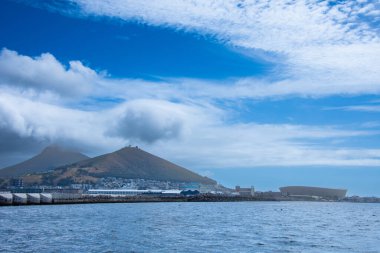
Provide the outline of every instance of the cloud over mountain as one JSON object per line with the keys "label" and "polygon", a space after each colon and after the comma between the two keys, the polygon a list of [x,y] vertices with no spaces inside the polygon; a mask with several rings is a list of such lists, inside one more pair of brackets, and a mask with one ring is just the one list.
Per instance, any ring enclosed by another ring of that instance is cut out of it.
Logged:
{"label": "cloud over mountain", "polygon": [[[291,84],[281,83],[271,87],[264,84],[252,85],[250,80],[242,80],[231,86],[223,86],[216,83],[199,80],[181,79],[168,80],[160,83],[97,76],[96,72],[78,63],[79,68],[73,67],[65,69],[61,63],[52,56],[32,58],[11,51],[3,50],[8,56],[1,58],[0,71],[6,74],[11,65],[4,67],[5,63],[26,66],[34,70],[32,75],[25,75],[21,72],[18,81],[16,70],[7,76],[7,83],[0,83],[0,136],[3,136],[1,144],[5,146],[14,146],[13,151],[22,150],[15,140],[20,139],[20,143],[28,143],[30,149],[53,143],[77,148],[83,151],[91,150],[93,155],[113,150],[129,144],[137,144],[160,155],[166,154],[170,159],[185,161],[195,167],[232,167],[241,166],[245,167],[273,165],[309,165],[318,164],[353,165],[362,164],[373,166],[380,164],[376,149],[358,149],[319,144],[328,140],[346,140],[360,136],[378,136],[378,132],[371,130],[346,130],[337,126],[312,126],[281,124],[266,124],[230,122],[233,113],[217,105],[218,100],[223,99],[233,102],[236,98],[261,97],[290,94],[286,87],[293,89]],[[47,99],[44,95],[45,89],[60,93],[64,90],[81,94],[70,99],[60,96]],[[102,108],[102,96],[121,98],[121,100],[109,108]],[[89,109],[80,104],[93,101],[99,105]],[[83,92],[81,79],[87,91]],[[86,82],[92,78],[97,81]],[[30,86],[35,92],[29,92]]]}
{"label": "cloud over mountain", "polygon": [[185,132],[186,122],[190,120],[191,115],[188,111],[192,110],[188,107],[164,101],[144,100],[135,100],[127,103],[118,108],[119,114],[118,116],[119,120],[114,128],[111,132],[121,137],[134,139],[142,142],[152,143],[158,140],[178,138]]}

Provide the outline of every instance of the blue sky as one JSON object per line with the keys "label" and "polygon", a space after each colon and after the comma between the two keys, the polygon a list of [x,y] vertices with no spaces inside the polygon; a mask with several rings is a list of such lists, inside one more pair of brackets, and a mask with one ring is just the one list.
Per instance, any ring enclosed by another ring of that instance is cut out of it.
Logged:
{"label": "blue sky", "polygon": [[[235,76],[241,76],[262,75],[271,69],[272,65],[260,59],[255,59],[239,54],[232,49],[228,49],[210,36],[205,36],[194,33],[179,32],[171,29],[132,23],[127,23],[109,18],[78,18],[61,15],[38,8],[32,8],[28,5],[24,5],[6,1],[2,5],[1,29],[5,35],[1,42],[3,48],[12,45],[12,49],[27,55],[38,55],[42,52],[50,52],[61,61],[66,62],[77,58],[95,69],[106,70],[114,77],[150,78],[169,77],[190,77],[220,79]],[[21,30],[25,32],[15,32]]]}
{"label": "blue sky", "polygon": [[47,1],[7,1],[0,2],[0,120],[0,166],[6,166],[31,156],[48,144],[57,144],[74,148],[93,156],[132,144],[205,175],[209,175],[225,185],[255,185],[257,189],[276,190],[280,186],[298,184],[349,188],[349,194],[380,195],[380,119],[380,41],[379,37],[380,5],[379,1],[340,1],[334,4],[324,1],[208,1],[99,1],[95,0]]}

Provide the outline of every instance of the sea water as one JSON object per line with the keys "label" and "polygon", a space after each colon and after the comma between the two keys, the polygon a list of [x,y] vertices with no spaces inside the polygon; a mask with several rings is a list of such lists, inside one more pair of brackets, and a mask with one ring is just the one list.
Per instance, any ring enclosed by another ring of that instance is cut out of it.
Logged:
{"label": "sea water", "polygon": [[137,203],[25,206],[0,207],[0,252],[282,252],[380,252],[380,204],[337,203],[315,202],[264,202],[180,203]]}

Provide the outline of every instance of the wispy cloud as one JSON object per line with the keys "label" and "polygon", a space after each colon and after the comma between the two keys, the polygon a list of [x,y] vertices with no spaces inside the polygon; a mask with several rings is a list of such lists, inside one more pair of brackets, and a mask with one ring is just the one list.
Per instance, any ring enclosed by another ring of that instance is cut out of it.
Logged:
{"label": "wispy cloud", "polygon": [[349,44],[353,42],[369,42],[377,40],[376,28],[371,28],[370,24],[377,21],[370,19],[363,20],[360,15],[371,16],[371,12],[378,10],[379,3],[369,2],[347,1],[333,4],[327,1],[273,1],[269,0],[249,1],[190,1],[186,0],[168,1],[150,1],[146,0],[138,1],[118,0],[114,1],[82,0],[72,0],[71,2],[77,3],[82,10],[84,14],[110,16],[154,25],[175,27],[181,29],[215,34],[221,38],[229,41],[235,45],[251,48],[259,48],[269,51],[289,52],[300,48],[315,46],[337,44]]}
{"label": "wispy cloud", "polygon": [[354,105],[352,106],[348,106],[338,107],[330,108],[328,109],[334,110],[338,110],[353,111],[370,112],[380,112],[380,105]]}
{"label": "wispy cloud", "polygon": [[[380,165],[378,149],[335,147],[318,142],[325,139],[342,139],[347,140],[354,136],[371,136],[375,132],[347,131],[338,128],[313,127],[299,125],[247,124],[237,124],[239,125],[205,126],[194,130],[192,135],[177,141],[172,140],[165,143],[157,143],[149,149],[158,154],[169,154],[175,160],[199,169],[206,168],[251,168],[261,166],[311,166],[315,165],[330,166],[376,166]],[[179,147],[182,152],[176,152]]]}
{"label": "wispy cloud", "polygon": [[256,50],[262,50],[272,55],[276,54],[281,55],[281,63],[286,65],[285,71],[290,80],[308,87],[299,90],[308,89],[309,93],[318,92],[320,86],[334,86],[329,92],[374,92],[379,90],[380,78],[380,67],[377,63],[380,56],[379,21],[377,14],[380,9],[380,3],[376,1],[341,1],[335,4],[328,1],[274,1],[270,0],[250,1],[152,1],[124,1],[72,0],[71,3],[76,3],[84,15],[110,16],[129,21],[139,22],[157,26],[164,26],[185,31],[194,31],[200,33],[213,35],[221,41],[234,47]]}

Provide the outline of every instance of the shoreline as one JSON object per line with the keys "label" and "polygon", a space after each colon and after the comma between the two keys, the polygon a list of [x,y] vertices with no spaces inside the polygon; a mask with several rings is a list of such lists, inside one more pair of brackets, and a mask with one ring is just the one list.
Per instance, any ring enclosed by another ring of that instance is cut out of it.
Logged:
{"label": "shoreline", "polygon": [[351,203],[380,203],[380,198],[370,199],[373,201],[367,200],[361,200],[363,201],[345,199],[339,200],[330,200],[316,199],[314,200],[301,198],[283,197],[279,198],[261,197],[252,197],[230,196],[205,195],[191,196],[172,196],[168,197],[152,196],[104,196],[106,195],[97,196],[83,195],[76,198],[62,198],[52,199],[51,202],[31,202],[27,201],[23,202],[7,202],[9,203],[0,202],[0,206],[16,206],[39,205],[51,205],[74,204],[91,204],[122,203],[154,203],[177,202],[237,202],[274,201],[291,201],[298,202],[302,201],[311,202],[328,202]]}

